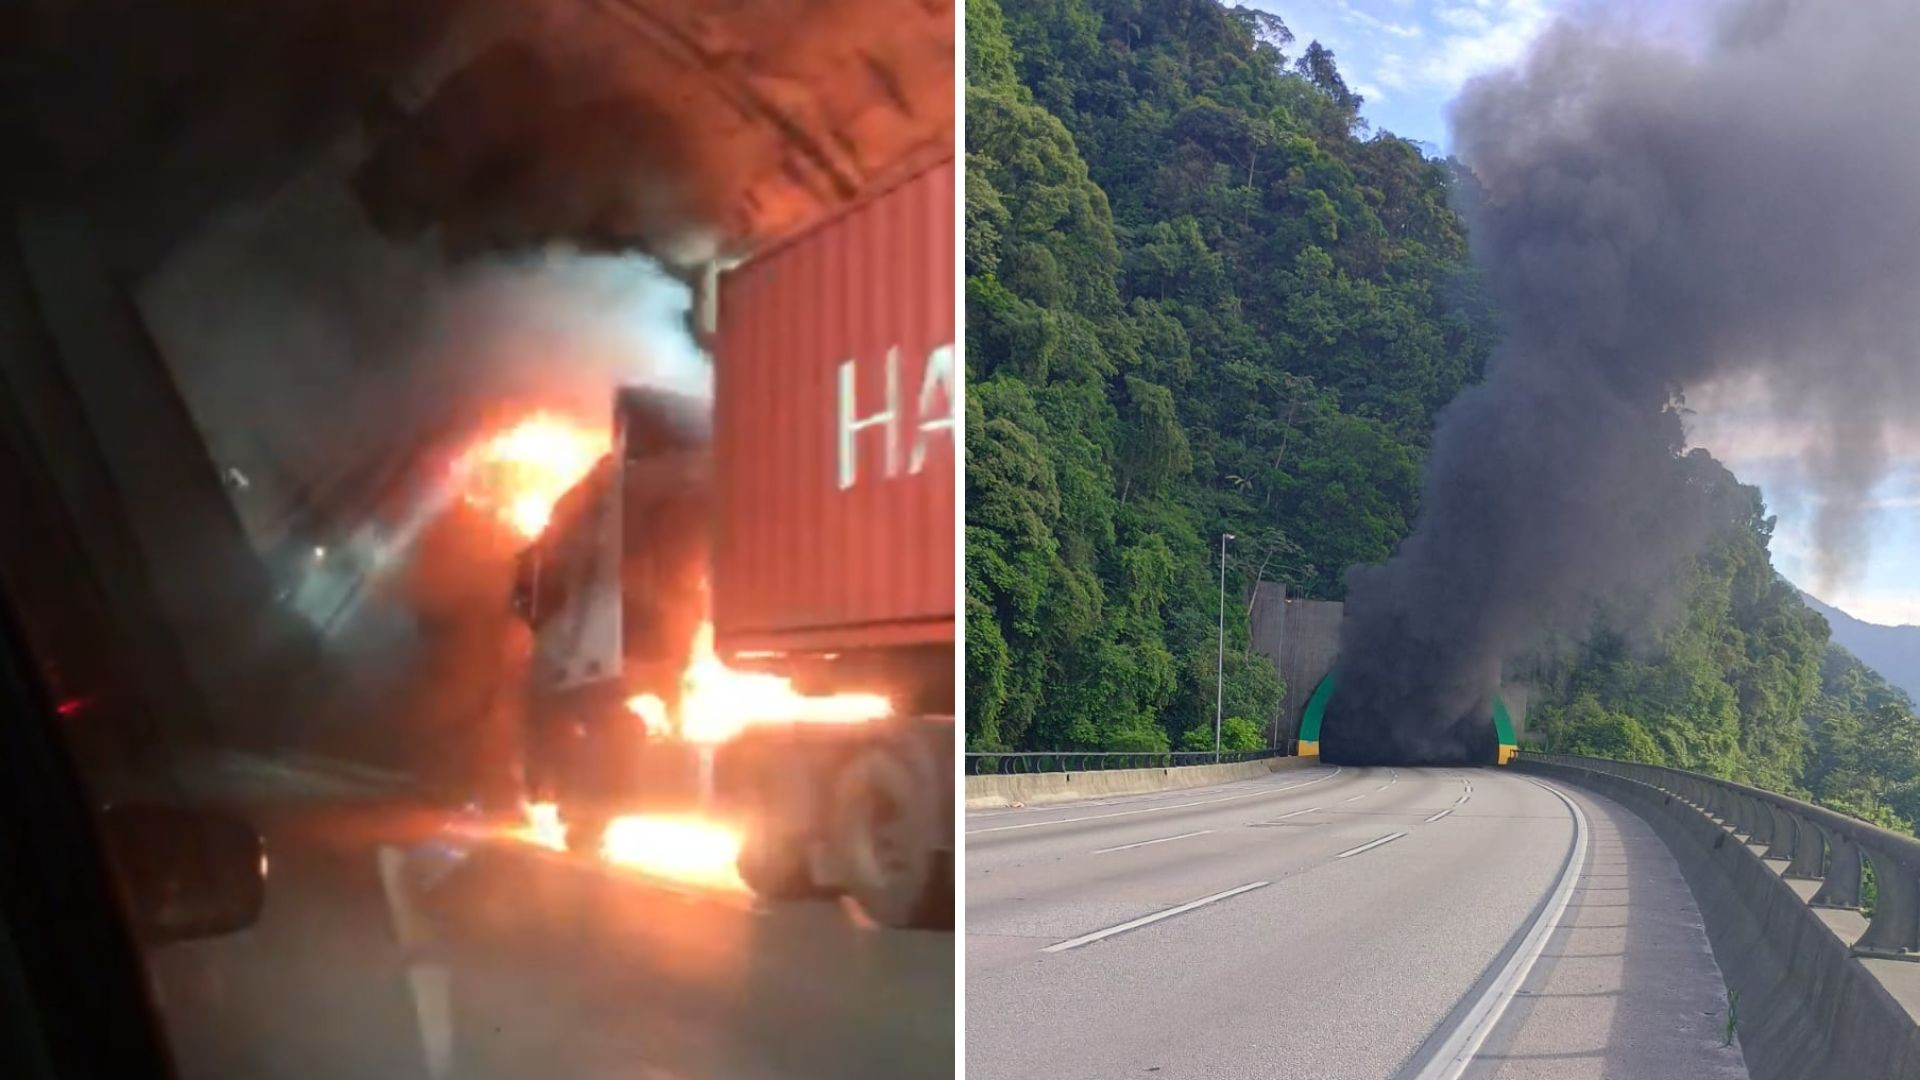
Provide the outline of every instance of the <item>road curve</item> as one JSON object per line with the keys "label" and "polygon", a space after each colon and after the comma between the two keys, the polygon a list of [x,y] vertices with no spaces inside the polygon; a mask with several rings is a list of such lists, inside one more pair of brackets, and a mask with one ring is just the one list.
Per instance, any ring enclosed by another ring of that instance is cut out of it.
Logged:
{"label": "road curve", "polygon": [[[1632,1076],[1643,1054],[1622,1049],[1629,1042],[1699,1065],[1703,1077],[1744,1076],[1737,1050],[1714,1039],[1719,985],[1694,909],[1688,938],[1686,888],[1658,840],[1627,812],[1594,797],[1551,788],[1504,769],[1318,767],[1216,787],[966,816],[967,1075],[980,1078],[1253,1077],[1372,1080],[1419,1073],[1475,1017],[1483,1021],[1463,1069],[1428,1069],[1429,1075],[1506,1076]],[[1605,912],[1588,888],[1620,885],[1597,872],[1626,864],[1628,853],[1663,890],[1645,905],[1685,898],[1673,914],[1645,921],[1662,932],[1662,968],[1618,962],[1596,975],[1559,959],[1584,911],[1613,916],[1623,928],[1637,912],[1617,894]],[[1632,991],[1663,1013],[1695,1009],[1668,1039],[1657,1017],[1629,1040],[1617,1036],[1637,1005],[1595,1010],[1603,1022],[1565,1025],[1576,1037],[1541,1037],[1532,998],[1574,985],[1565,996],[1591,1002]],[[1577,866],[1575,805],[1585,810]],[[1532,965],[1511,962],[1516,953],[1543,957]]]}

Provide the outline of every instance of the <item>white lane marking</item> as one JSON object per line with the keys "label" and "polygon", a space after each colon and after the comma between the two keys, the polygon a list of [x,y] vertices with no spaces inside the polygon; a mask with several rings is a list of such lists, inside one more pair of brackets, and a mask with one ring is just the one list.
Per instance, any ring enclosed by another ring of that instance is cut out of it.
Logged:
{"label": "white lane marking", "polygon": [[1066,951],[1136,928],[1193,910],[1199,907],[1267,886],[1268,881],[1258,881],[1207,896],[1117,925],[1044,947],[1041,952],[1052,953]]}
{"label": "white lane marking", "polygon": [[1588,824],[1580,808],[1556,788],[1527,779],[1545,789],[1567,806],[1574,820],[1574,839],[1559,881],[1553,893],[1518,948],[1425,1067],[1416,1075],[1415,1080],[1456,1080],[1467,1069],[1533,967],[1563,915],[1579,879],[1587,847]]}
{"label": "white lane marking", "polygon": [[1342,801],[1347,802],[1355,801],[1372,792],[1364,792],[1348,798]]}
{"label": "white lane marking", "polygon": [[452,1075],[454,1047],[453,1016],[451,1001],[451,973],[444,965],[429,963],[408,964],[407,979],[415,1001],[428,1077],[434,1080],[442,1080]]}
{"label": "white lane marking", "polygon": [[1335,859],[1343,859],[1357,855],[1391,842],[1407,835],[1406,831],[1400,831],[1382,837],[1335,855]]}
{"label": "white lane marking", "polygon": [[1325,782],[1342,772],[1344,767],[1336,766],[1333,772],[1310,781],[1273,788],[1265,788],[1255,792],[1219,798],[1148,807],[1139,809],[1079,817],[966,830],[965,835],[973,835],[1111,818],[1192,806],[1203,805],[1265,796]]}
{"label": "white lane marking", "polygon": [[452,1074],[453,1018],[451,1003],[451,973],[444,965],[423,959],[423,951],[434,942],[430,925],[414,905],[411,886],[406,879],[406,854],[396,846],[384,845],[377,850],[376,864],[397,942],[409,956],[406,971],[428,1076],[434,1080],[442,1080]]}
{"label": "white lane marking", "polygon": [[1095,850],[1090,854],[1098,854],[1130,849],[1155,844],[1188,838],[1211,833],[1214,830],[1199,830],[1192,832],[1140,842],[1114,846]]}
{"label": "white lane marking", "polygon": [[1277,821],[1284,820],[1303,815],[1320,811],[1323,807],[1311,807],[1304,809],[1291,812],[1279,816],[1271,820]]}
{"label": "white lane marking", "polygon": [[1425,823],[1430,823],[1435,822],[1451,814],[1454,811],[1450,808],[1441,811],[1425,819]]}

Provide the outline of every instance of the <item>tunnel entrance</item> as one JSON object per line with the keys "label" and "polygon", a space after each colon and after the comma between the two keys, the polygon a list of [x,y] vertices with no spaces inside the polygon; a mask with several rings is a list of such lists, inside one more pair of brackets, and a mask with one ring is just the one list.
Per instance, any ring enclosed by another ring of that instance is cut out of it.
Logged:
{"label": "tunnel entrance", "polygon": [[1326,717],[1336,687],[1336,673],[1330,672],[1318,682],[1305,710],[1299,730],[1299,756],[1320,757],[1329,763],[1362,765],[1379,764],[1508,764],[1517,752],[1517,741],[1510,713],[1503,694],[1496,691],[1482,721],[1478,716],[1464,717],[1450,727],[1436,727],[1437,741],[1466,749],[1460,760],[1405,760],[1409,756],[1395,748],[1371,746],[1363,739],[1343,735],[1336,724],[1323,754],[1322,745],[1326,729]]}

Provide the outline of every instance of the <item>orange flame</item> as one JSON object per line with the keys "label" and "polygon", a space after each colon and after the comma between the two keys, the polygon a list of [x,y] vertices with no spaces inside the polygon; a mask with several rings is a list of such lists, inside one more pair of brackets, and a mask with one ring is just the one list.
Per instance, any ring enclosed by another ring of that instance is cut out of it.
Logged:
{"label": "orange flame", "polygon": [[518,839],[557,851],[564,851],[566,846],[566,828],[560,817],[557,804],[551,802],[530,803],[524,806],[525,822],[512,832]]}
{"label": "orange flame", "polygon": [[630,815],[616,818],[608,826],[602,839],[601,856],[611,863],[657,877],[705,888],[732,891],[747,891],[735,868],[742,838],[736,830],[716,822],[692,816]]}
{"label": "orange flame", "polygon": [[[605,829],[599,854],[607,863],[667,881],[713,890],[747,892],[735,866],[742,840],[738,831],[726,825],[696,816],[637,814],[614,818]],[[524,807],[525,821],[509,831],[516,839],[555,851],[567,850],[567,829],[554,802],[531,803]]]}
{"label": "orange flame", "polygon": [[[737,671],[723,663],[713,649],[714,629],[711,621],[702,621],[694,635],[692,657],[683,677],[679,728],[681,737],[692,743],[710,745],[724,743],[750,727],[763,724],[796,723],[857,724],[883,718],[891,713],[891,703],[880,694],[852,693],[812,696],[795,691],[789,679],[768,673]],[[627,701],[627,707],[644,721],[652,735],[668,728],[667,706],[656,694],[635,695]]]}
{"label": "orange flame", "polygon": [[553,507],[568,490],[581,480],[610,448],[610,437],[606,431],[589,428],[549,413],[539,411],[479,442],[460,457],[455,469],[466,478],[468,503],[494,512],[501,521],[528,539],[538,536],[550,520]]}

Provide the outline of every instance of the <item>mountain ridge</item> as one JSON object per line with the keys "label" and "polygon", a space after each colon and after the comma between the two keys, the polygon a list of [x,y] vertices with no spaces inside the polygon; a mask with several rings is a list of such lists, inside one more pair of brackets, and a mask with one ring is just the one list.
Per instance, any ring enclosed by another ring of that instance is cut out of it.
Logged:
{"label": "mountain ridge", "polygon": [[1832,632],[1832,641],[1854,655],[1863,663],[1916,700],[1920,700],[1920,626],[1910,625],[1890,626],[1865,621],[1836,608],[1801,590],[1802,597],[1809,607],[1827,619]]}

